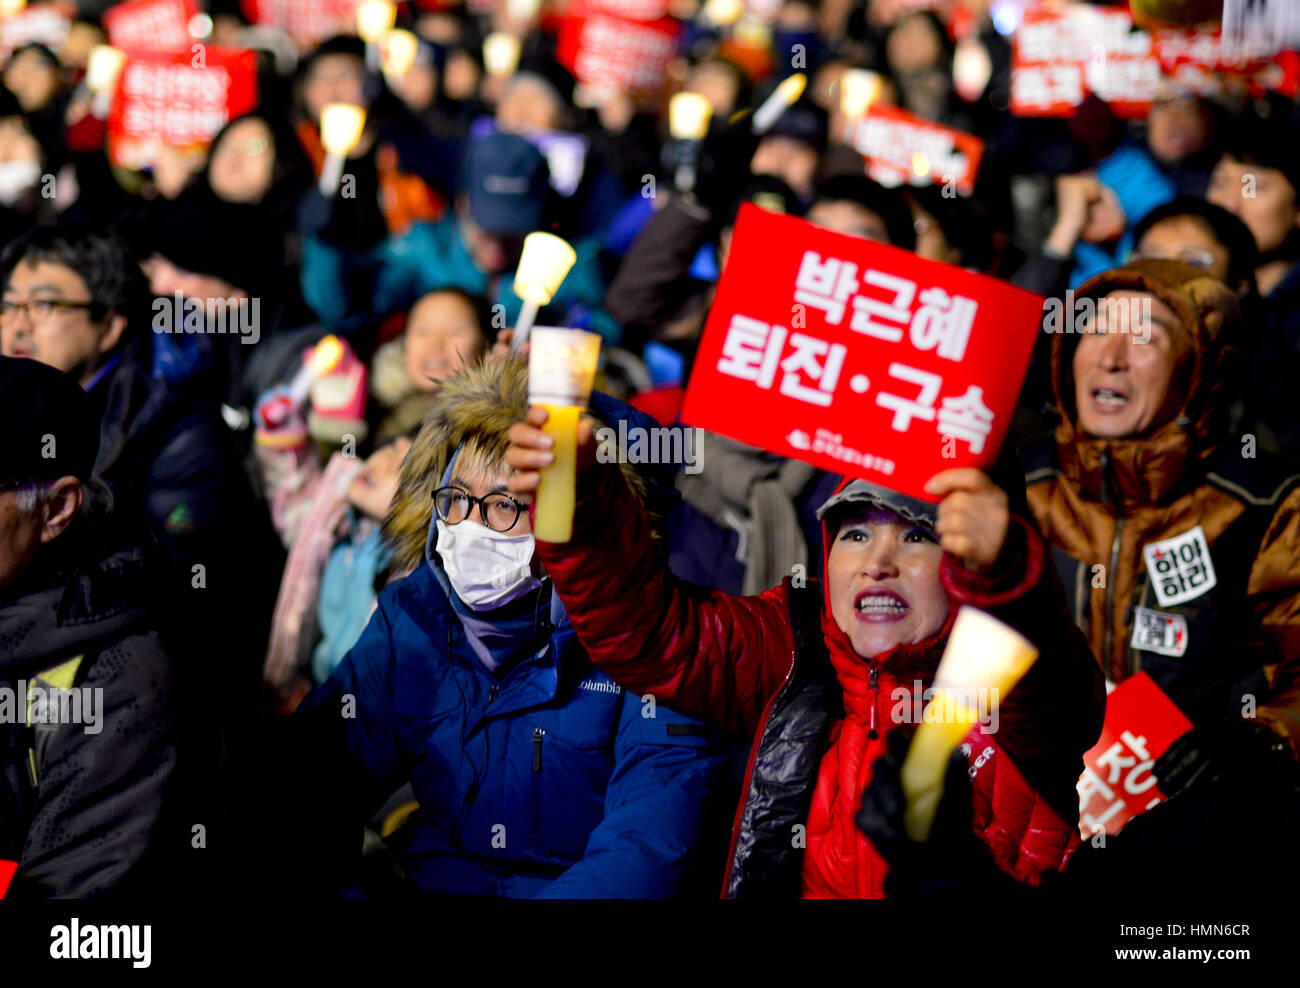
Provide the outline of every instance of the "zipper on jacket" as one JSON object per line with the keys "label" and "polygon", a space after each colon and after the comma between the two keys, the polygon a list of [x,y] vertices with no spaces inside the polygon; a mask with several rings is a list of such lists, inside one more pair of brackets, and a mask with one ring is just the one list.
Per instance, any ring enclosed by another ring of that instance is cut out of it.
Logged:
{"label": "zipper on jacket", "polygon": [[542,742],[546,732],[540,728],[535,728],[533,735],[532,769],[534,773],[540,773],[542,765]]}
{"label": "zipper on jacket", "polygon": [[1120,511],[1120,499],[1111,497],[1110,459],[1108,450],[1103,450],[1101,456],[1101,480],[1103,505],[1114,500],[1116,516],[1116,529],[1113,537],[1109,562],[1109,570],[1106,574],[1105,613],[1104,653],[1106,670],[1108,674],[1113,660],[1112,653],[1114,624],[1115,586],[1118,572],[1119,556],[1124,525],[1124,519]]}
{"label": "zipper on jacket", "polygon": [[873,661],[869,668],[869,680],[870,704],[868,737],[873,740],[879,737],[877,726],[878,687],[879,666]]}

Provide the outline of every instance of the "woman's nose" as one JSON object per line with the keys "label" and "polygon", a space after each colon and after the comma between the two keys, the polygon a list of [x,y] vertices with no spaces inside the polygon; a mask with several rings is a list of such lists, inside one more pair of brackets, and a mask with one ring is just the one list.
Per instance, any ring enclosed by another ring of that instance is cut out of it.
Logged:
{"label": "woman's nose", "polygon": [[899,571],[896,560],[896,546],[894,540],[878,535],[868,544],[862,566],[862,572],[874,580],[886,579],[897,575]]}

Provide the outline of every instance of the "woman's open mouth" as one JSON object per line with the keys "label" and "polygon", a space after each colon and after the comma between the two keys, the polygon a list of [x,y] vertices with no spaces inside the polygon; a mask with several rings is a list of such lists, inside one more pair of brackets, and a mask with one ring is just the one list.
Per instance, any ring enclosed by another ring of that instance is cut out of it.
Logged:
{"label": "woman's open mouth", "polygon": [[1102,411],[1111,411],[1121,409],[1129,403],[1129,396],[1121,391],[1109,388],[1096,388],[1091,393],[1094,404]]}
{"label": "woman's open mouth", "polygon": [[889,622],[901,620],[910,612],[910,606],[902,597],[890,591],[879,589],[871,589],[860,592],[855,598],[855,610],[858,620],[869,622]]}

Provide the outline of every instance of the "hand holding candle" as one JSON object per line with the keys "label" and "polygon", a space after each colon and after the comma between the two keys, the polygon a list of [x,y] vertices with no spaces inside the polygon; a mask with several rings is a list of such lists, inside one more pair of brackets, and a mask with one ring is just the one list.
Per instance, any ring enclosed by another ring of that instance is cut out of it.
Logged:
{"label": "hand holding candle", "polygon": [[94,96],[92,111],[96,117],[103,119],[108,116],[115,86],[127,59],[126,54],[119,49],[108,45],[96,45],[89,54],[85,79],[86,86]]}
{"label": "hand holding candle", "polygon": [[398,29],[388,32],[384,37],[381,48],[383,71],[391,86],[395,86],[405,75],[416,59],[419,43],[417,36],[410,31]]}
{"label": "hand holding candle", "polygon": [[1015,630],[978,609],[963,605],[960,609],[935,678],[933,700],[927,705],[901,771],[902,788],[907,802],[903,818],[909,839],[923,844],[928,838],[943,789],[943,780],[949,755],[977,722],[982,711],[987,714],[1019,681],[1037,658],[1039,650]]}
{"label": "hand holding candle", "polygon": [[535,231],[525,238],[514,282],[514,290],[524,303],[514,329],[510,349],[517,354],[528,340],[530,330],[539,308],[548,304],[576,261],[576,252],[566,241],[551,234]]}
{"label": "hand holding candle", "polygon": [[343,163],[347,156],[358,144],[364,131],[366,119],[365,110],[350,104],[334,103],[326,105],[322,110],[320,122],[321,140],[326,152],[326,159],[320,176],[320,189],[322,196],[332,197],[337,190],[342,173]]}
{"label": "hand holding candle", "polygon": [[601,340],[600,335],[574,329],[539,327],[534,331],[529,360],[529,402],[547,409],[548,417],[542,428],[553,440],[554,464],[541,469],[535,497],[534,535],[545,542],[567,542],[571,538],[576,495],[576,445],[579,417],[589,398],[598,360]]}
{"label": "hand holding candle", "polygon": [[390,0],[361,0],[356,9],[357,33],[366,42],[366,61],[368,69],[372,72],[378,71],[382,64],[380,45],[386,34],[393,29],[396,17],[396,5]]}
{"label": "hand holding candle", "polygon": [[796,73],[780,83],[754,114],[752,122],[752,130],[754,134],[760,135],[766,132],[786,110],[798,100],[804,91],[808,77],[802,73]]}

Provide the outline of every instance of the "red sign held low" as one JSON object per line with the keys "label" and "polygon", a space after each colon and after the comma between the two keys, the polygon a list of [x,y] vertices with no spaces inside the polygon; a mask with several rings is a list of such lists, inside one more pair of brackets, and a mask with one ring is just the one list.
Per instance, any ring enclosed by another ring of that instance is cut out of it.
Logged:
{"label": "red sign held low", "polygon": [[1008,284],[879,243],[824,230],[796,218],[767,212],[748,203],[740,210],[729,255],[701,342],[683,408],[683,421],[837,473],[858,476],[933,503],[923,486],[936,472],[965,465],[988,470],[1006,434],[1042,316],[1043,298]]}
{"label": "red sign held low", "polygon": [[1159,791],[1151,767],[1177,738],[1191,729],[1192,724],[1146,673],[1140,672],[1114,688],[1108,696],[1103,729],[1098,743],[1084,755],[1085,769],[1077,785],[1080,801],[1080,832],[1085,839],[1098,833],[1117,834],[1129,819],[1152,808],[1167,798]]}
{"label": "red sign held low", "polygon": [[884,184],[895,185],[905,182],[915,185],[950,184],[962,195],[970,195],[973,191],[985,143],[977,137],[925,119],[901,109],[874,105],[865,117],[853,127],[852,146],[868,160],[868,174]]}
{"label": "red sign held low", "polygon": [[164,52],[190,51],[194,41],[189,30],[190,20],[200,12],[196,0],[127,0],[108,9],[103,18],[110,44],[124,50]]}

